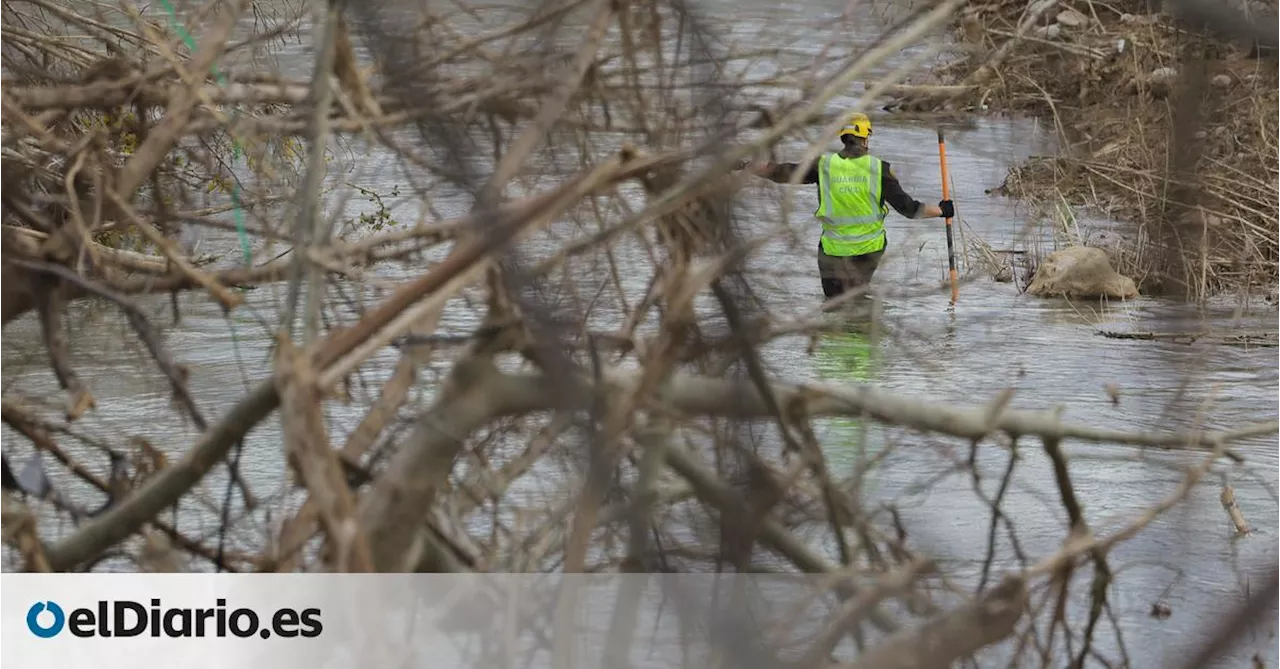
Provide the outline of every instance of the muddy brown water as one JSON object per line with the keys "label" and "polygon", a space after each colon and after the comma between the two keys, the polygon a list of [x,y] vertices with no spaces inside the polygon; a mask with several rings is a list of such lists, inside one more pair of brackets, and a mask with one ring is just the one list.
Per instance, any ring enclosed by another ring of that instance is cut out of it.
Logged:
{"label": "muddy brown water", "polygon": [[[979,403],[1006,387],[1015,387],[1014,408],[1065,408],[1064,419],[1088,425],[1139,431],[1233,426],[1276,418],[1278,401],[1276,349],[1113,339],[1098,336],[1100,330],[1161,331],[1274,327],[1276,312],[1244,313],[1231,304],[1196,310],[1145,297],[1120,304],[1073,303],[1022,296],[1015,285],[980,277],[961,286],[959,304],[950,309],[945,289],[946,246],[941,220],[907,221],[892,212],[887,222],[890,249],[875,281],[889,296],[879,341],[828,335],[810,356],[803,339],[782,339],[765,348],[765,361],[781,378],[856,382],[944,402]],[[1119,573],[1109,595],[1134,667],[1162,667],[1202,642],[1213,625],[1262,583],[1277,554],[1277,443],[1273,436],[1238,443],[1245,465],[1219,468],[1188,498],[1111,554],[1111,567]],[[951,572],[972,577],[987,552],[990,514],[964,468],[968,445],[873,428],[865,433],[852,421],[825,420],[818,431],[838,473],[848,473],[860,459],[898,442],[865,483],[867,501],[896,503],[917,549],[942,558]],[[119,314],[107,305],[78,303],[70,323],[73,361],[100,403],[80,427],[122,449],[132,435],[142,436],[175,455],[194,440],[194,428],[176,419],[165,383],[143,357]],[[169,325],[167,297],[142,301],[176,358],[191,369],[191,389],[209,419],[215,420],[268,370],[269,335],[261,319],[273,325],[285,292],[281,286],[249,291],[247,305],[229,320],[195,292],[183,297],[184,321]],[[1050,129],[1033,120],[975,118],[967,127],[949,128],[947,150],[960,222],[956,245],[979,237],[995,248],[1028,249],[1052,243],[1042,226],[1028,226],[1026,211],[983,191],[999,184],[1009,166],[1034,153],[1051,150]],[[751,260],[757,289],[775,313],[800,315],[822,300],[813,258],[819,229],[808,218],[817,200],[814,186],[787,187],[758,182],[739,195],[740,219],[748,235],[779,233]],[[1197,455],[1067,443],[1071,473],[1088,521],[1098,531],[1115,529],[1171,493],[1181,480],[1178,468],[1197,462]],[[1035,443],[1025,443],[1003,506],[1030,561],[1054,552],[1065,535],[1066,521],[1048,462]],[[836,23],[843,3],[774,4],[735,3],[735,34],[746,41],[760,35],[810,58],[823,38],[848,31],[864,44],[874,35],[871,27]],[[928,203],[940,198],[940,177],[934,128],[924,123],[877,121],[872,151],[887,160],[910,193]],[[38,322],[29,314],[3,331],[4,393],[27,398],[55,414],[60,395],[41,349]],[[259,495],[283,488],[279,425],[275,418],[251,433],[241,465]],[[408,179],[385,153],[354,144],[339,158],[355,168],[339,179],[385,194]],[[221,468],[203,483],[204,509],[183,512],[183,529],[197,537],[212,533],[227,479]],[[1221,666],[1244,666],[1254,653],[1276,667],[1275,609]],[[1217,496],[1221,479],[1230,481],[1255,535],[1235,540]],[[986,494],[994,495],[1009,458],[1008,450],[990,445],[981,448],[976,462]],[[622,273],[631,301],[646,289],[648,262],[636,246],[620,246],[619,261],[646,270]],[[328,417],[335,442],[343,439],[363,413],[362,407],[331,403]],[[480,311],[458,300],[447,311],[440,329],[457,334],[475,324]],[[235,238],[205,232],[199,248],[239,262]],[[283,68],[306,76],[310,50],[291,43],[279,53]],[[27,460],[31,446],[5,427],[3,448],[15,464]],[[388,373],[396,352],[386,350],[368,365],[367,382],[374,388]],[[256,517],[241,522],[233,543],[257,541],[270,521]],[[68,441],[68,449],[105,473],[105,457],[87,446]],[[525,486],[532,497],[562,496],[563,484],[537,480]],[[598,306],[588,319],[597,327],[617,327],[618,313]],[[1006,532],[997,541],[998,567],[1015,565]],[[587,296],[600,289],[601,276],[584,270],[580,288]],[[1114,659],[1116,649],[1109,623],[1098,650]],[[1157,600],[1168,604],[1173,614],[1162,621],[1148,616]],[[790,140],[779,147],[779,157],[798,156],[804,143]],[[828,105],[833,113],[857,98],[858,86]],[[444,201],[445,213],[461,213],[467,202],[461,196]],[[531,257],[549,252],[547,242],[535,240],[522,250]],[[277,519],[290,502],[278,494],[267,501]],[[357,194],[348,204],[348,216],[371,209]],[[395,211],[405,220],[415,217],[414,203],[404,200]],[[421,267],[379,270],[390,281]],[[424,383],[410,405],[428,402],[431,388]],[[1076,601],[1069,614],[1083,617],[1086,604]],[[1121,390],[1117,403],[1105,389],[1110,383]],[[70,531],[65,522],[46,531]]]}

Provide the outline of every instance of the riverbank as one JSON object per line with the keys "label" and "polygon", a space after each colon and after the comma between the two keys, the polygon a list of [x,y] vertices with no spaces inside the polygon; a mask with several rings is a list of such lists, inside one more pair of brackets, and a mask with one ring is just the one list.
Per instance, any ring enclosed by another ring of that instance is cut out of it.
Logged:
{"label": "riverbank", "polygon": [[1193,299],[1264,292],[1273,301],[1278,280],[1277,227],[1277,72],[1273,57],[1260,59],[1254,51],[1189,35],[1168,14],[1150,13],[1146,3],[1130,0],[1109,4],[1002,0],[966,8],[953,28],[962,55],[933,71],[937,86],[923,86],[896,101],[899,109],[1033,114],[1052,121],[1062,148],[1055,156],[1035,156],[1013,168],[994,191],[1022,200],[1052,217],[1059,215],[1059,203],[1087,207],[1103,217],[1128,223],[1128,229],[1101,242],[1120,272],[1134,278],[1145,294],[1182,294]]}

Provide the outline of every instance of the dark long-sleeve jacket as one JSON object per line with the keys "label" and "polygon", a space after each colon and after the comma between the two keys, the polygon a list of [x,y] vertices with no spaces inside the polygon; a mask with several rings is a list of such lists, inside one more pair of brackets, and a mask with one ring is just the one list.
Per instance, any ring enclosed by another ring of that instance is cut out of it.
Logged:
{"label": "dark long-sleeve jacket", "polygon": [[[916,218],[923,208],[921,203],[907,194],[893,173],[888,162],[882,160],[882,182],[880,192],[880,204],[888,204],[901,215],[907,218]],[[765,177],[780,184],[788,182],[799,165],[798,163],[777,163]],[[818,184],[819,180],[818,160],[814,162],[800,182],[807,184]]]}

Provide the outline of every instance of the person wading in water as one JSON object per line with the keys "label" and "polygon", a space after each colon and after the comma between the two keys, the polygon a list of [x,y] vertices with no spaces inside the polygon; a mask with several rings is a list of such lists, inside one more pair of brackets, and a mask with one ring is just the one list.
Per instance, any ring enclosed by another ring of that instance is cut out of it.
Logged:
{"label": "person wading in water", "polygon": [[[823,154],[802,178],[801,183],[818,185],[819,203],[815,216],[823,225],[818,254],[818,266],[824,295],[829,299],[851,291],[866,292],[887,246],[887,236],[883,225],[889,205],[904,217],[912,219],[954,217],[954,203],[950,200],[942,200],[936,205],[925,205],[907,194],[891,171],[889,163],[869,154],[868,145],[872,130],[869,118],[863,113],[852,113],[838,133],[844,146],[840,152]],[[747,162],[743,167],[776,183],[788,183],[799,163]]]}

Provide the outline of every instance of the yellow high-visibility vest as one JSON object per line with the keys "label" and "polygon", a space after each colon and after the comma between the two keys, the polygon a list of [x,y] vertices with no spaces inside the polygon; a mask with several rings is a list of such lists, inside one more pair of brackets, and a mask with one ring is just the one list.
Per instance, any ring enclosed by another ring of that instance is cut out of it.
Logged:
{"label": "yellow high-visibility vest", "polygon": [[815,217],[822,223],[823,229],[821,240],[823,251],[829,256],[855,256],[878,252],[886,246],[883,223],[888,209],[880,202],[882,160],[867,154],[856,158],[846,158],[830,152],[819,159],[819,204]]}

